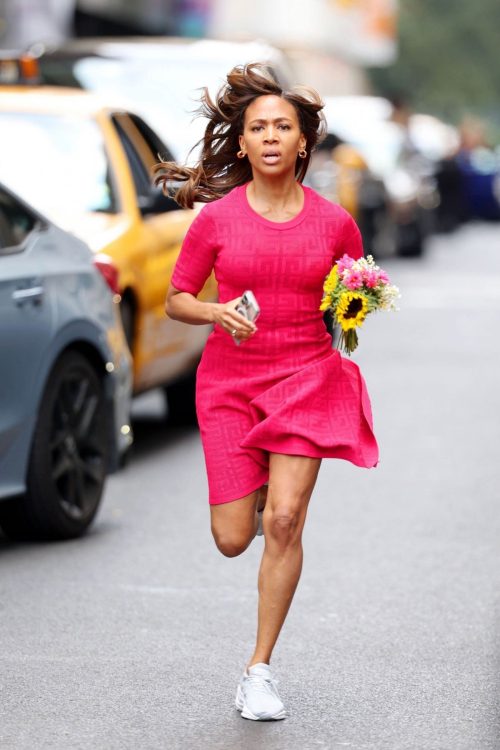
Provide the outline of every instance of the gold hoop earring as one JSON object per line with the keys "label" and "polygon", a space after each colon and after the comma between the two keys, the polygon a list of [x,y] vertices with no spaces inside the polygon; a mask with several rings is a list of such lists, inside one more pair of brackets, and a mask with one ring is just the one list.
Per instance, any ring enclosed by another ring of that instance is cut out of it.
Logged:
{"label": "gold hoop earring", "polygon": [[298,153],[299,157],[304,158],[307,156],[307,152],[305,148],[300,152]]}
{"label": "gold hoop earring", "polygon": [[238,158],[242,158],[246,155],[242,151],[241,149],[238,153],[237,151],[237,156]]}

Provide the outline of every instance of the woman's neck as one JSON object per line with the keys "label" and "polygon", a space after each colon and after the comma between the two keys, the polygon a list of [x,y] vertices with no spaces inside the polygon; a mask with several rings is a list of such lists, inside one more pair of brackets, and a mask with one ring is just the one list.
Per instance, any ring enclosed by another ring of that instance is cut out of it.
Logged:
{"label": "woman's neck", "polygon": [[253,210],[269,220],[279,222],[294,218],[302,209],[305,197],[303,190],[296,180],[294,174],[283,175],[275,178],[269,178],[254,172],[252,181],[247,185],[246,192],[248,202]]}

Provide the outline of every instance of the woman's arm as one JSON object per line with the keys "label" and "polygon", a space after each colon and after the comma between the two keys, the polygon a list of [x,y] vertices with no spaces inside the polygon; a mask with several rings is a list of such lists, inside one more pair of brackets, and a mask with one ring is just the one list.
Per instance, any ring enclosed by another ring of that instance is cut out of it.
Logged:
{"label": "woman's arm", "polygon": [[256,325],[236,310],[236,306],[241,300],[241,296],[224,304],[220,303],[206,303],[199,300],[193,294],[178,289],[170,283],[165,304],[166,314],[172,319],[195,325],[215,323],[221,326],[226,332],[231,333],[235,328],[237,332],[236,337],[241,340],[247,340],[257,329]]}
{"label": "woman's arm", "polygon": [[197,296],[202,289],[214,266],[218,244],[217,239],[216,226],[211,214],[211,208],[207,203],[191,224],[185,237],[170,282],[165,303],[165,311],[170,318],[193,325],[216,323],[229,333],[236,329],[236,338],[243,340],[248,338],[257,330],[255,325],[235,309],[241,297],[223,304],[217,303],[208,303],[198,300]]}
{"label": "woman's arm", "polygon": [[178,289],[170,283],[165,303],[165,313],[172,319],[191,324],[198,325],[207,324],[215,322],[214,314],[215,309],[220,303],[208,303],[200,301],[191,293]]}

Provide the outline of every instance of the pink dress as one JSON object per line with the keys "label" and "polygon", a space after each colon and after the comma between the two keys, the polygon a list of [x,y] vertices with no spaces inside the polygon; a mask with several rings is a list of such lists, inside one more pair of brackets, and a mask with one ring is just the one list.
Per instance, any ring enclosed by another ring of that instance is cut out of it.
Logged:
{"label": "pink dress", "polygon": [[192,223],[185,238],[171,279],[175,288],[198,295],[214,267],[221,303],[237,298],[250,288],[262,309],[257,322],[258,331],[251,338],[236,345],[231,335],[216,324],[209,336],[197,371],[196,406],[208,480],[210,505],[228,502],[246,496],[269,479],[269,452],[347,460],[360,467],[371,468],[378,464],[378,447],[373,431],[371,406],[365,382],[356,363],[333,349],[320,306],[323,295],[323,283],[335,260],[346,253],[355,258],[363,256],[361,235],[355,222],[347,211],[303,185],[305,200],[300,214],[283,224],[266,219],[250,208],[244,184],[217,201],[205,205]]}

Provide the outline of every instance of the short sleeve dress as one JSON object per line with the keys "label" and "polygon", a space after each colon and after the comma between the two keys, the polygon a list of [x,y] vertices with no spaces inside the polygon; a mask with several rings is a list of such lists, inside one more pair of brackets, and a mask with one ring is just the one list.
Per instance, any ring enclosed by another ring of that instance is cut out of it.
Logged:
{"label": "short sleeve dress", "polygon": [[357,364],[334,349],[320,307],[325,279],[335,261],[345,253],[357,259],[363,255],[360,231],[349,213],[303,184],[304,205],[297,217],[282,223],[270,221],[253,210],[247,199],[245,183],[222,198],[204,206],[190,226],[174,268],[172,283],[177,289],[198,295],[214,267],[221,304],[240,296],[250,288],[262,309],[257,322],[258,332],[237,346],[232,336],[217,325],[209,335],[196,374],[196,407],[207,473],[210,505],[229,502],[250,494],[269,479],[269,452],[327,458],[341,458],[368,469],[378,464],[378,447],[373,431],[371,404],[363,377]]}

